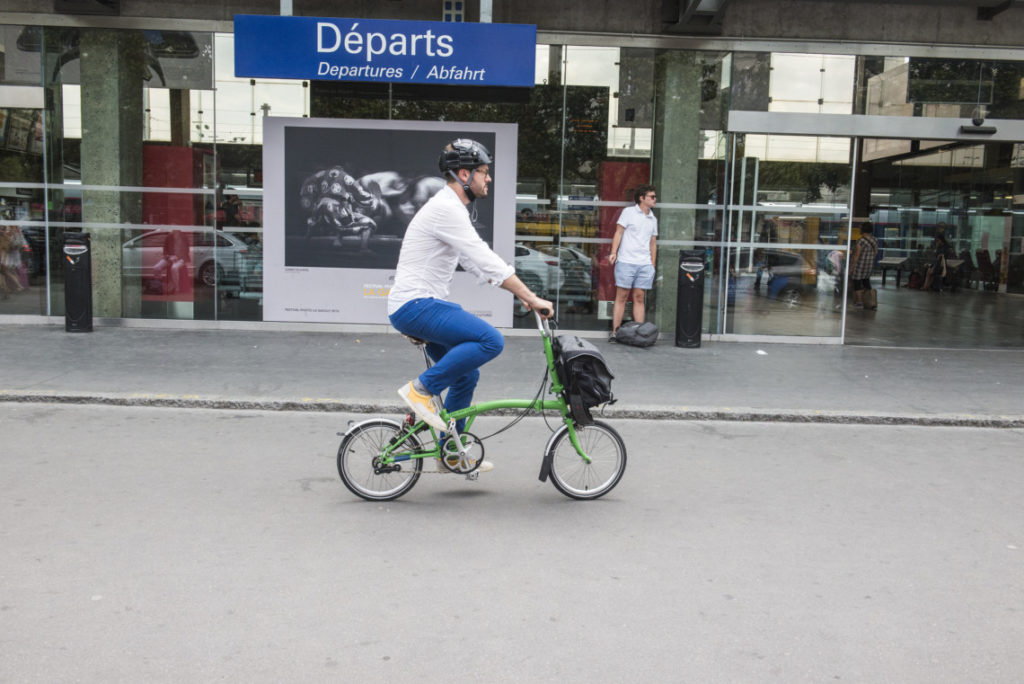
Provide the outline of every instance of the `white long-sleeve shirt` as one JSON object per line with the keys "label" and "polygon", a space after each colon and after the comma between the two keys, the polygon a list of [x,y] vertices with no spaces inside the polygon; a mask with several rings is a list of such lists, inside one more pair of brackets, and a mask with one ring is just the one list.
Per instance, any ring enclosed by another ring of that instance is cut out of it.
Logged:
{"label": "white long-sleeve shirt", "polygon": [[420,209],[409,224],[402,243],[394,283],[388,296],[388,315],[392,314],[409,301],[421,298],[447,299],[456,268],[460,265],[483,282],[498,286],[515,273],[515,269],[499,257],[481,238],[471,223],[467,209],[455,191],[446,185]]}

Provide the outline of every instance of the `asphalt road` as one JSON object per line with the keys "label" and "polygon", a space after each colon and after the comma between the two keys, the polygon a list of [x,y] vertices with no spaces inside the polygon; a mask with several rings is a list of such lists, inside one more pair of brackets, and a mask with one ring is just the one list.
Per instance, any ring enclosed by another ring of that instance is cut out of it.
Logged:
{"label": "asphalt road", "polygon": [[547,430],[534,418],[485,443],[496,468],[474,484],[452,475],[426,475],[402,500],[385,504],[363,502],[347,492],[335,473],[336,432],[353,416],[317,413],[195,410],[6,403],[0,414],[0,682],[396,681],[573,682],[1019,682],[1024,663],[1024,430],[617,420],[629,449],[629,465],[620,486],[599,502],[573,502],[536,478]]}

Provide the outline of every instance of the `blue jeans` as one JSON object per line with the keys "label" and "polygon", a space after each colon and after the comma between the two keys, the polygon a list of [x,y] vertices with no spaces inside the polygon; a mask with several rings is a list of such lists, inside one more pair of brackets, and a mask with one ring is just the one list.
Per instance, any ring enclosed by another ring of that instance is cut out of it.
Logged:
{"label": "blue jeans", "polygon": [[[457,304],[434,298],[423,298],[407,302],[389,317],[392,326],[401,333],[427,341],[426,351],[435,364],[419,376],[420,383],[434,395],[440,395],[445,389],[449,389],[443,407],[450,412],[470,406],[480,374],[478,368],[500,354],[504,346],[504,337],[498,330],[482,319],[465,311]],[[463,430],[465,421],[458,422],[458,430]]]}

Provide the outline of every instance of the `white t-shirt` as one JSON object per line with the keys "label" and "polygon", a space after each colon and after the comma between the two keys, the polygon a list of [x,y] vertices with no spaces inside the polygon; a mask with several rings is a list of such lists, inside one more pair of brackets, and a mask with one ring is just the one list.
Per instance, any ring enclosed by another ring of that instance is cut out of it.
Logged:
{"label": "white t-shirt", "polygon": [[515,273],[515,268],[502,260],[481,238],[471,223],[467,209],[451,186],[445,186],[420,209],[409,224],[402,242],[394,283],[390,290],[388,300],[388,315],[393,314],[407,302],[422,298],[447,299],[449,292],[449,286],[458,264],[482,281],[498,286]]}
{"label": "white t-shirt", "polygon": [[652,211],[645,215],[639,205],[624,208],[617,221],[617,225],[621,225],[625,229],[622,236],[617,254],[617,261],[624,263],[636,265],[647,265],[652,263],[650,242],[652,237],[657,235],[657,219]]}

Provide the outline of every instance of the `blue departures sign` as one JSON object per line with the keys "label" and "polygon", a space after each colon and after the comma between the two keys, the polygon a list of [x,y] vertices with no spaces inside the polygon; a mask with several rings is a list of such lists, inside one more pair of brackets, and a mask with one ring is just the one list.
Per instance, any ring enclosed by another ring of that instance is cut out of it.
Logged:
{"label": "blue departures sign", "polygon": [[534,86],[536,31],[535,25],[350,19],[257,15],[236,15],[234,19],[235,35],[235,73],[236,77],[388,82],[429,84],[528,87]]}

